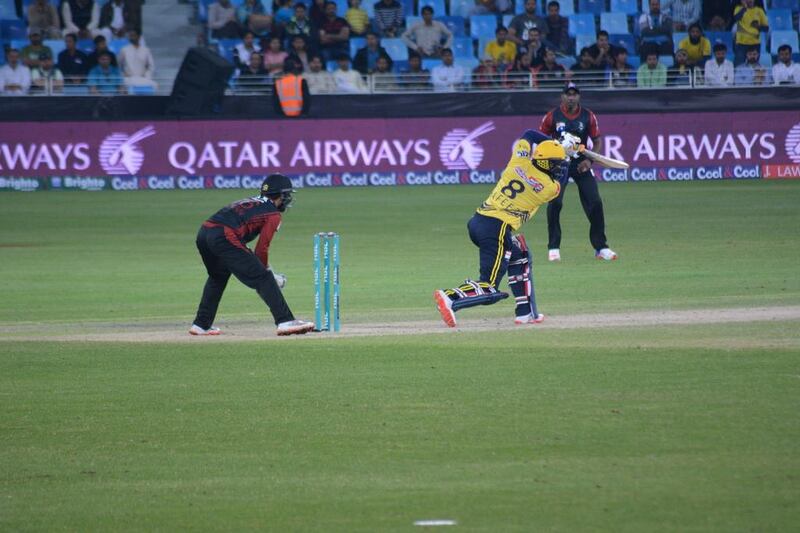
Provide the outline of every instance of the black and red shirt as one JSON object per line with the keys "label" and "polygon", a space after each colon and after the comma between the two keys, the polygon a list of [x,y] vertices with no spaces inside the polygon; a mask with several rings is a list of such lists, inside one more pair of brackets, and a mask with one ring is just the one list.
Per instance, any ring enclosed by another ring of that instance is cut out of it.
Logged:
{"label": "black and red shirt", "polygon": [[[552,110],[545,115],[540,127],[540,131],[556,139],[560,138],[562,133],[569,133],[580,138],[582,144],[587,145],[588,138],[595,138],[599,137],[600,133],[596,116],[592,111],[579,105],[576,112],[572,114],[568,113],[564,105]],[[572,161],[575,163],[583,159],[582,156]]]}
{"label": "black and red shirt", "polygon": [[268,267],[268,251],[269,245],[275,233],[279,229],[281,222],[281,214],[271,200],[261,197],[252,197],[235,202],[221,209],[207,220],[205,226],[223,226],[225,230],[225,235],[231,243],[239,247],[246,248],[245,244],[259,237],[254,253],[264,265]]}

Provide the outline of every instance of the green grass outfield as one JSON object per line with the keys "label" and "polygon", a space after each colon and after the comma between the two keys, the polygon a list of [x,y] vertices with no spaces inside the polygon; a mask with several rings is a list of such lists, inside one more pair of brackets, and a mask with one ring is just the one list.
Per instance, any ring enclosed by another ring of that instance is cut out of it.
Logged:
{"label": "green grass outfield", "polygon": [[[192,242],[199,223],[223,204],[244,196],[242,191],[0,194],[0,530],[149,530],[414,531],[414,520],[450,519],[463,531],[791,531],[800,520],[800,320],[560,330],[531,327],[491,334],[463,330],[442,334],[331,339],[323,334],[281,342],[190,343],[53,342],[45,332],[115,322],[122,327],[161,322],[189,325],[205,276]],[[661,309],[745,308],[800,305],[800,182],[752,182],[613,184],[602,186],[610,243],[622,258],[613,264],[595,261],[574,185],[569,189],[562,221],[565,233],[562,264],[547,264],[544,212],[524,229],[534,249],[538,300],[550,323],[566,315]],[[487,186],[301,190],[274,243],[271,263],[290,278],[285,293],[297,316],[311,317],[311,234],[330,229],[342,234],[343,325],[370,321],[439,320],[430,292],[477,274],[477,255],[466,234],[465,221],[488,192]],[[256,295],[232,281],[220,307],[219,326],[264,318],[264,337],[275,333]],[[465,311],[464,316],[511,317],[511,304]],[[43,334],[22,339],[19,327],[34,331],[39,323]]]}

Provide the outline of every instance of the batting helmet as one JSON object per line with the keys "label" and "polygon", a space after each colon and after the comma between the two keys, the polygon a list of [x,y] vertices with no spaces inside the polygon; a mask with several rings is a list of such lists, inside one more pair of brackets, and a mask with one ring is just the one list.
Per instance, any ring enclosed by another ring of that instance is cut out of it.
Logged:
{"label": "batting helmet", "polygon": [[277,173],[267,176],[262,183],[260,191],[262,197],[271,197],[269,198],[279,197],[283,200],[279,210],[284,211],[292,203],[292,194],[294,191],[291,180],[287,176]]}
{"label": "batting helmet", "polygon": [[536,167],[549,175],[553,180],[558,181],[562,174],[567,164],[566,153],[563,147],[557,142],[553,140],[549,140],[541,142],[537,145],[533,155],[533,163]]}

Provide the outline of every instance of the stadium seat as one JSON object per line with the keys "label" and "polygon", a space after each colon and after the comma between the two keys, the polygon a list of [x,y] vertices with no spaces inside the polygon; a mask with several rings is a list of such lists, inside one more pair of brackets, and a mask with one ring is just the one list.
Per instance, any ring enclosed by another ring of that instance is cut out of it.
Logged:
{"label": "stadium seat", "polygon": [[371,0],[366,0],[366,2],[362,1],[361,8],[365,10],[370,20],[374,19],[374,4],[376,3]]}
{"label": "stadium seat", "polygon": [[447,13],[444,0],[419,0],[419,4],[417,8],[417,14],[420,15],[423,7],[427,6],[431,6],[434,11],[434,15],[443,16],[447,15]]}
{"label": "stadium seat", "polygon": [[449,14],[452,16],[458,16],[466,18],[469,17],[471,12],[474,7],[474,1],[468,0],[451,0],[450,5],[450,10]]}
{"label": "stadium seat", "polygon": [[4,19],[0,21],[0,38],[5,40],[20,39],[25,39],[27,36],[27,28],[25,22],[19,19]]}
{"label": "stadium seat", "polygon": [[394,61],[408,60],[408,48],[401,38],[386,38],[381,41],[381,45],[383,46],[390,58]]}
{"label": "stadium seat", "polygon": [[637,51],[636,48],[635,41],[632,35],[625,33],[627,34],[609,34],[609,42],[614,46],[621,47],[625,48],[628,52],[629,56],[635,55]]}
{"label": "stadium seat", "polygon": [[582,48],[592,46],[596,41],[596,35],[592,33],[593,34],[577,34],[575,37],[575,48],[578,54]]}
{"label": "stadium seat", "polygon": [[405,17],[411,16],[415,14],[414,11],[414,0],[398,0],[403,7]]}
{"label": "stadium seat", "polygon": [[663,55],[659,56],[659,62],[663,64],[668,68],[672,67],[674,64],[674,60],[673,56],[669,55]]}
{"label": "stadium seat", "polygon": [[673,32],[673,48],[676,52],[677,51],[679,47],[679,43],[688,36],[688,33],[684,32],[679,32],[675,31],[677,32]]}
{"label": "stadium seat", "polygon": [[485,50],[487,45],[490,41],[494,40],[494,37],[491,38],[485,37],[478,40],[477,54],[476,55],[478,59],[484,58],[485,54]]}
{"label": "stadium seat", "polygon": [[406,28],[409,28],[413,26],[419,22],[422,22],[422,17],[420,16],[413,15],[409,16],[405,17]]}
{"label": "stadium seat", "polygon": [[[0,66],[4,65],[6,60],[5,57],[5,53],[0,53]],[[4,41],[0,40],[0,49],[4,50],[5,49],[5,45],[6,43]]]}
{"label": "stadium seat", "polygon": [[497,18],[493,15],[472,15],[470,18],[470,35],[472,38],[479,39],[485,37],[489,37],[494,38],[497,25]]}
{"label": "stadium seat", "polygon": [[64,85],[62,94],[69,96],[82,96],[90,94],[88,86],[82,85]]}
{"label": "stadium seat", "polygon": [[[336,12],[339,17],[344,17],[349,7],[348,0],[331,0],[337,4],[337,10]],[[271,3],[270,1],[266,3]]]}
{"label": "stadium seat", "polygon": [[[82,39],[77,42],[77,48],[87,54],[90,54],[94,49],[94,43],[92,39]],[[62,44],[62,48],[66,46],[63,45],[63,41],[59,40]],[[57,57],[57,55],[54,49],[54,53]],[[52,50],[52,45],[51,48]]]}
{"label": "stadium seat", "polygon": [[[43,43],[45,46],[49,46],[56,60],[61,51],[63,51],[66,47],[64,40],[58,39],[52,40],[44,40]],[[93,41],[92,46],[89,51],[93,50]]]}
{"label": "stadium seat", "polygon": [[455,37],[453,40],[453,49],[454,57],[476,57],[473,49],[473,39],[469,37]]}
{"label": "stadium seat", "polygon": [[453,33],[454,37],[461,37],[466,35],[465,24],[465,19],[460,16],[444,16],[440,17],[435,17],[435,20],[437,20],[444,24]]}
{"label": "stadium seat", "polygon": [[800,11],[800,0],[770,0],[769,5],[770,9],[788,9],[793,12],[797,12]]}
{"label": "stadium seat", "polygon": [[593,14],[589,13],[580,13],[576,14],[568,15],[569,22],[569,26],[568,30],[569,36],[574,37],[578,34],[596,34],[595,18]]}
{"label": "stadium seat", "polygon": [[140,85],[138,86],[132,86],[128,87],[128,95],[154,95],[155,91],[154,87],[149,85]]}
{"label": "stadium seat", "polygon": [[792,14],[790,10],[786,9],[769,9],[767,11],[768,23],[770,31],[792,30]]}
{"label": "stadium seat", "polygon": [[426,58],[422,60],[422,68],[426,70],[430,70],[437,66],[442,64],[442,60],[435,58]]}
{"label": "stadium seat", "polygon": [[568,70],[577,63],[576,57],[568,56],[557,57],[556,62],[561,65]]}
{"label": "stadium seat", "polygon": [[581,13],[590,13],[596,16],[606,11],[605,6],[605,0],[578,0],[578,11]]}
{"label": "stadium seat", "polygon": [[507,15],[503,15],[502,19],[502,23],[504,27],[509,28],[510,24],[513,19],[514,15],[508,14]]}
{"label": "stadium seat", "polygon": [[366,45],[366,38],[362,37],[351,37],[349,42],[350,50],[350,57],[353,58],[358,50],[362,48]]}
{"label": "stadium seat", "polygon": [[[116,54],[119,54],[120,50],[125,46],[129,44],[128,39],[112,39],[108,44],[109,49]],[[234,47],[236,43],[240,42],[239,40],[235,40]]]}
{"label": "stadium seat", "polygon": [[14,0],[0,0],[0,19],[7,19],[18,20],[15,7]]}
{"label": "stadium seat", "polygon": [[409,66],[409,62],[406,60],[402,60],[398,61],[393,61],[392,70],[395,73],[400,73],[406,70],[408,70]]}
{"label": "stadium seat", "polygon": [[[233,51],[237,44],[238,44],[242,41],[238,39],[218,39],[218,46],[221,55],[230,61],[233,61]],[[122,42],[123,46],[127,41],[120,40],[113,40],[112,42]],[[118,53],[118,50],[112,49],[116,53]]]}
{"label": "stadium seat", "polygon": [[481,62],[476,58],[454,58],[454,64],[463,67],[466,72],[465,81],[467,84],[471,83],[472,72]]}
{"label": "stadium seat", "polygon": [[10,40],[9,44],[11,48],[18,49],[16,50],[21,51],[24,47],[28,45],[29,41],[28,39],[12,39],[14,40]]}
{"label": "stadium seat", "polygon": [[604,30],[610,34],[625,34],[629,33],[627,16],[623,13],[602,13],[600,16],[600,29]]}
{"label": "stadium seat", "polygon": [[635,69],[638,69],[641,65],[641,60],[639,56],[635,54],[629,54],[627,62]]}
{"label": "stadium seat", "polygon": [[800,47],[798,44],[798,33],[792,29],[788,31],[772,31],[770,41],[770,53],[773,55],[777,55],[779,47],[785,44],[789,45],[792,49],[792,51],[797,51]]}
{"label": "stadium seat", "polygon": [[335,60],[330,60],[325,63],[327,71],[332,73],[333,72],[338,69],[338,62]]}
{"label": "stadium seat", "polygon": [[[554,0],[559,3],[560,7],[560,16],[567,16],[575,13],[574,5],[573,0]],[[546,13],[546,5],[550,0],[541,0],[537,2],[537,8],[541,11],[542,15]]]}
{"label": "stadium seat", "polygon": [[729,52],[733,52],[733,42],[732,33],[725,31],[719,32],[706,32],[706,36],[709,40],[713,49],[715,43],[721,43],[725,44]]}
{"label": "stadium seat", "polygon": [[610,12],[624,13],[625,14],[631,16],[637,15],[639,13],[639,9],[637,0],[611,0],[610,5]]}

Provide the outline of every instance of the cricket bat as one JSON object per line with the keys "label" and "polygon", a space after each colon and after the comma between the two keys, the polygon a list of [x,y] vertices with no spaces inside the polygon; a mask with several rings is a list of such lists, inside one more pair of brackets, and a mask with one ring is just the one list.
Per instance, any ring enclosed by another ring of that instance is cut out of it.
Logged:
{"label": "cricket bat", "polygon": [[599,164],[608,168],[623,169],[628,169],[629,165],[624,161],[606,157],[602,155],[587,149],[585,147],[579,152],[589,159]]}

